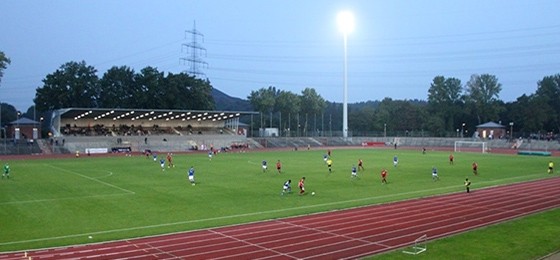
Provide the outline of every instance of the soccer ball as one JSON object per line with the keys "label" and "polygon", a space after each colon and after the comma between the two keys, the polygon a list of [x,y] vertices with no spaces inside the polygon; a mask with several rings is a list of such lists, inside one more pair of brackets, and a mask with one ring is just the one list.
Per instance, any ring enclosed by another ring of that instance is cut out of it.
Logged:
{"label": "soccer ball", "polygon": [[315,194],[315,192],[312,192],[311,195],[314,196]]}

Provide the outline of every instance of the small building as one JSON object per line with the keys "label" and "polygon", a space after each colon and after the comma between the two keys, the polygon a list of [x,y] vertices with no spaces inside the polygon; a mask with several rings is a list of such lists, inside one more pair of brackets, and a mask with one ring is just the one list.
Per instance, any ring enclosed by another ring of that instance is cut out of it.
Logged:
{"label": "small building", "polygon": [[7,138],[18,140],[23,139],[36,139],[40,138],[40,123],[31,119],[24,117],[23,117],[11,122],[6,125],[6,134]]}
{"label": "small building", "polygon": [[501,139],[506,137],[507,136],[506,127],[500,124],[491,121],[486,123],[478,125],[476,127],[475,137],[485,139]]}

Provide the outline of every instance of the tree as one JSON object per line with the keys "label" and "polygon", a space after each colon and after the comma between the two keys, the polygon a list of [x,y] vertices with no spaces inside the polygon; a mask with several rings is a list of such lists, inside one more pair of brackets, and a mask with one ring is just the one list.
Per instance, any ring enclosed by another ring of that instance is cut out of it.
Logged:
{"label": "tree", "polygon": [[14,121],[17,119],[17,109],[13,106],[9,104],[0,102],[0,119],[1,119],[0,123],[0,127],[6,124],[7,123]]}
{"label": "tree", "polygon": [[[261,118],[267,114],[271,115],[274,111],[276,98],[280,92],[274,87],[269,85],[268,89],[262,88],[256,91],[252,91],[248,97],[250,102],[255,109],[261,113]],[[272,116],[270,116],[270,125],[268,126],[272,127]],[[263,127],[263,123],[261,120],[261,127]]]}
{"label": "tree", "polygon": [[466,94],[464,96],[466,104],[470,111],[476,118],[478,125],[489,120],[496,119],[503,108],[499,104],[499,94],[502,88],[496,76],[487,74],[478,75],[474,74],[467,83],[465,89]]}
{"label": "tree", "polygon": [[137,88],[135,92],[135,98],[138,103],[131,108],[145,108],[160,109],[165,108],[163,102],[164,88],[162,87],[164,78],[164,74],[158,71],[157,68],[150,67],[146,67],[141,70],[140,74],[136,74],[134,80],[137,84]]}
{"label": "tree", "polygon": [[95,68],[87,65],[83,60],[82,62],[69,62],[63,65],[55,72],[46,76],[43,80],[43,86],[36,89],[36,93],[34,101],[39,111],[46,111],[56,109],[72,107],[82,107],[84,108],[97,107],[99,92],[99,86]]}
{"label": "tree", "polygon": [[111,68],[106,72],[104,74],[99,83],[100,87],[99,101],[98,103],[99,107],[108,108],[134,108],[137,102],[136,98],[139,96],[137,92],[138,90],[135,80],[135,73],[133,69],[125,66],[117,67],[116,66]]}
{"label": "tree", "polygon": [[0,51],[0,83],[3,76],[3,72],[11,62],[11,60],[3,53],[5,52]]}
{"label": "tree", "polygon": [[558,132],[560,132],[560,74],[556,74],[556,75],[544,77],[541,81],[538,82],[538,88],[535,94],[536,103],[540,108],[544,110],[547,116],[544,120],[544,124],[545,130],[550,131],[554,129]]}
{"label": "tree", "polygon": [[326,107],[325,100],[318,94],[314,88],[306,88],[302,91],[301,100],[301,113],[305,118],[303,129],[304,133],[307,134],[309,127],[309,117],[314,117],[314,131],[317,130],[316,121],[316,117],[322,113]]}
{"label": "tree", "polygon": [[301,103],[300,97],[296,94],[289,91],[280,91],[275,101],[275,107],[276,105],[275,111],[278,111],[283,124],[279,127],[283,130],[288,130],[292,125],[290,121],[291,120],[295,119],[295,115],[300,111]]}
{"label": "tree", "polygon": [[[172,105],[174,107],[186,109],[211,110],[215,110],[215,102],[213,98],[212,93],[213,88],[209,81],[196,78],[196,77],[182,73],[178,75],[179,81],[176,81],[178,85],[174,85],[168,86],[170,90],[175,91],[175,93],[180,92],[186,91],[186,95],[184,101],[180,98],[176,100],[176,104]],[[179,94],[178,97],[182,97]]]}
{"label": "tree", "polygon": [[437,125],[433,130],[438,131],[453,131],[454,127],[457,123],[455,119],[460,112],[462,103],[461,98],[461,90],[462,88],[460,80],[455,78],[446,78],[442,76],[435,76],[428,91],[428,108],[431,114],[431,117],[438,117],[442,120],[430,120],[433,122],[443,123],[441,125]]}

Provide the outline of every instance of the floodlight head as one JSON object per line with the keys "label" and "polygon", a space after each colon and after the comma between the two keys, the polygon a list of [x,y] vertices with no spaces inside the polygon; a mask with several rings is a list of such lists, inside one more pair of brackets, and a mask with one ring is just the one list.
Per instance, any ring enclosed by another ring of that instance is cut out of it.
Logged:
{"label": "floodlight head", "polygon": [[352,13],[348,11],[343,11],[338,14],[337,19],[338,25],[340,30],[345,34],[351,33],[354,29],[354,17]]}

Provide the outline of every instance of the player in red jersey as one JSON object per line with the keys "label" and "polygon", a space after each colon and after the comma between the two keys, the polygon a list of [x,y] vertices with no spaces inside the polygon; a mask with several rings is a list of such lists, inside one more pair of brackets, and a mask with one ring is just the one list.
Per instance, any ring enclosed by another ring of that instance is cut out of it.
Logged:
{"label": "player in red jersey", "polygon": [[168,153],[166,158],[168,162],[168,168],[175,167],[175,166],[172,161],[172,154],[170,153]]}
{"label": "player in red jersey", "polygon": [[387,175],[387,171],[386,169],[382,169],[381,174],[381,176],[382,180],[381,180],[383,184],[387,184],[387,180],[386,179]]}
{"label": "player in red jersey", "polygon": [[358,170],[364,170],[363,163],[362,159],[359,159],[358,162]]}
{"label": "player in red jersey", "polygon": [[278,172],[278,173],[282,173],[281,172],[282,165],[279,159],[276,164],[276,168]]}
{"label": "player in red jersey", "polygon": [[454,157],[452,153],[449,155],[449,164],[453,165],[454,163]]}
{"label": "player in red jersey", "polygon": [[298,185],[298,186],[300,190],[299,195],[303,195],[305,192],[304,184],[305,180],[305,177],[302,177],[299,182]]}
{"label": "player in red jersey", "polygon": [[472,164],[472,168],[474,175],[477,175],[478,173],[478,166],[477,162],[473,162]]}

